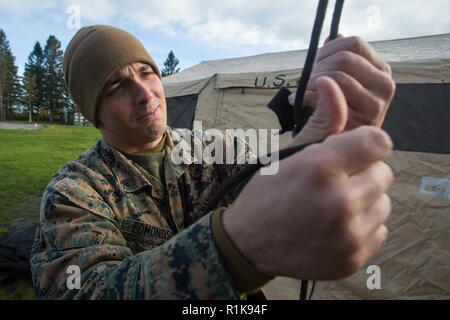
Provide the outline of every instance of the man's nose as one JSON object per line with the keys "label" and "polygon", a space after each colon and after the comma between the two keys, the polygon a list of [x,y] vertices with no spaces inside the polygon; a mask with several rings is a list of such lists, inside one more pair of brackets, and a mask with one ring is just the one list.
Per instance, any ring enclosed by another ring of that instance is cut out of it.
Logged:
{"label": "man's nose", "polygon": [[139,79],[133,79],[133,99],[135,103],[139,105],[144,104],[146,104],[150,102],[154,95],[154,94],[151,89],[150,85]]}

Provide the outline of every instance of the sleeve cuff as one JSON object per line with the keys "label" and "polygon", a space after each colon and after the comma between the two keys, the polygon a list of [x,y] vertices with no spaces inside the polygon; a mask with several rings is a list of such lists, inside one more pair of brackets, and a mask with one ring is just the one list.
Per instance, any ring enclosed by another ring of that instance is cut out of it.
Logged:
{"label": "sleeve cuff", "polygon": [[218,251],[223,261],[224,267],[232,279],[235,286],[240,293],[252,293],[258,290],[273,278],[267,276],[263,274],[258,270],[251,263],[235,246],[224,230],[222,222],[222,215],[226,208],[219,208],[212,213],[211,221],[211,225],[214,241]]}

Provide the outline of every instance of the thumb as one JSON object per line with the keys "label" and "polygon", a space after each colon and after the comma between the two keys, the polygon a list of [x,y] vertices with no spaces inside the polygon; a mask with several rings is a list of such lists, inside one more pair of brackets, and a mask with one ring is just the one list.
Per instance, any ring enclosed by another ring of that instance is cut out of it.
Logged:
{"label": "thumb", "polygon": [[315,111],[303,129],[292,142],[295,144],[303,144],[322,140],[331,135],[340,133],[344,130],[347,120],[348,106],[344,94],[336,82],[331,78],[323,76],[316,79],[316,86],[318,97],[318,102],[316,106]]}

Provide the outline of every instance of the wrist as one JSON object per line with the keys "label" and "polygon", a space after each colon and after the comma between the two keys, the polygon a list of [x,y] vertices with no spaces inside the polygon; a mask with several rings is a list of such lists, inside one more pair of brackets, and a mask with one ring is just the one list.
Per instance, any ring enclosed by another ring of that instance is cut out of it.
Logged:
{"label": "wrist", "polygon": [[225,233],[234,246],[254,267],[259,272],[267,277],[272,278],[277,275],[274,263],[274,259],[271,259],[268,248],[268,241],[264,240],[264,232],[256,230],[254,221],[245,221],[245,214],[242,212],[235,212],[233,206],[224,211],[222,215],[222,225]]}

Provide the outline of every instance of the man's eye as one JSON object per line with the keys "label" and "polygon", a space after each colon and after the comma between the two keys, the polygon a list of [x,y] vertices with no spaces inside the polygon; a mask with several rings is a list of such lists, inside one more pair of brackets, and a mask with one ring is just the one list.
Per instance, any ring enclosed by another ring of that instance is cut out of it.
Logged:
{"label": "man's eye", "polygon": [[115,93],[117,91],[123,87],[123,81],[114,81],[109,87],[109,91],[108,95]]}
{"label": "man's eye", "polygon": [[122,79],[117,79],[115,80],[111,83],[111,87],[114,88],[122,85],[123,81]]}
{"label": "man's eye", "polygon": [[152,71],[142,71],[141,74],[143,77],[148,77],[154,74],[154,72]]}

